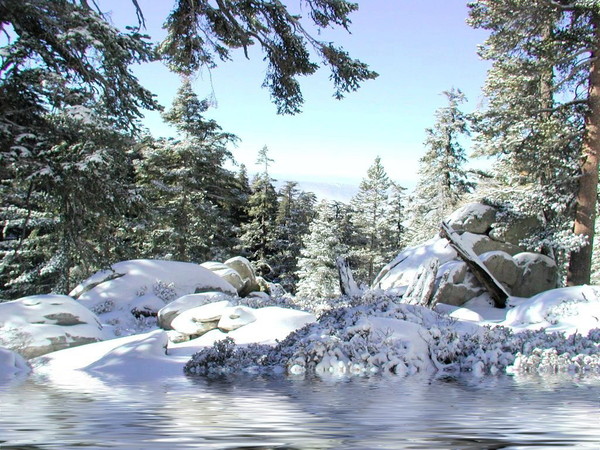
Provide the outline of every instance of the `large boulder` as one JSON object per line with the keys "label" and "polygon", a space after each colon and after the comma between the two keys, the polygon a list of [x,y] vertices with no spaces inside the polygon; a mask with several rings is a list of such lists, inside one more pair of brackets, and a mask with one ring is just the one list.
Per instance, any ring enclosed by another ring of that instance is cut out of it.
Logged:
{"label": "large boulder", "polygon": [[520,297],[531,297],[539,293],[556,288],[558,284],[558,269],[555,261],[547,256],[541,254],[529,252],[525,252],[517,254],[513,257],[521,271],[519,279],[513,288],[512,295]]}
{"label": "large boulder", "polygon": [[243,288],[238,291],[240,296],[244,297],[255,291],[259,291],[260,287],[258,283],[256,274],[250,262],[246,258],[238,256],[228,259],[224,264],[238,273],[243,282]]}
{"label": "large boulder", "polygon": [[480,255],[480,259],[495,279],[502,283],[511,293],[514,287],[520,280],[522,272],[517,265],[517,263],[508,253],[500,251],[492,251]]}
{"label": "large boulder", "polygon": [[488,252],[502,251],[510,255],[514,255],[523,251],[523,249],[513,244],[494,240],[483,234],[478,234],[466,232],[461,235],[461,241],[468,244],[476,255],[481,255]]}
{"label": "large boulder", "polygon": [[436,291],[433,297],[432,304],[442,303],[450,305],[459,306],[476,297],[482,293],[482,288],[474,276],[468,269],[467,264],[461,261],[453,260],[441,266],[438,271],[438,277]]}
{"label": "large boulder", "polygon": [[110,324],[112,332],[117,336],[136,334],[152,328],[156,325],[156,317],[160,309],[174,300],[188,294],[207,292],[219,292],[233,296],[237,295],[237,290],[228,282],[211,271],[197,264],[172,261],[148,260],[132,260],[114,264],[110,270],[99,272],[89,278],[71,292],[72,296],[78,297],[80,303],[97,314],[103,323]]}
{"label": "large boulder", "polygon": [[216,329],[223,314],[233,305],[230,301],[224,300],[222,301],[207,304],[184,311],[172,320],[171,325],[173,330],[191,337],[197,337],[211,330]]}
{"label": "large boulder", "polygon": [[244,281],[238,272],[230,267],[223,263],[210,261],[200,264],[203,267],[209,270],[217,275],[226,281],[234,287],[240,296],[244,291],[245,285]]}
{"label": "large boulder", "polygon": [[457,254],[446,239],[436,237],[418,246],[408,248],[403,251],[391,262],[383,268],[373,283],[374,288],[393,291],[400,295],[403,294],[407,287],[412,281],[421,266],[427,261],[433,258],[438,258],[441,267],[445,263],[456,258]]}
{"label": "large boulder", "polygon": [[63,349],[99,341],[104,338],[103,327],[95,314],[70,297],[61,295],[41,295],[22,298],[0,304],[0,346],[17,352],[27,359]]}
{"label": "large boulder", "polygon": [[490,206],[479,203],[470,203],[453,212],[447,219],[447,222],[449,226],[458,232],[468,232],[480,234],[483,234],[489,231],[495,221],[497,210]]}
{"label": "large boulder", "polygon": [[497,223],[489,233],[490,237],[495,240],[512,244],[518,246],[522,240],[531,235],[532,231],[541,227],[541,222],[539,218],[535,216],[528,216],[517,219],[514,219],[508,223],[501,225]]}
{"label": "large boulder", "polygon": [[175,318],[184,312],[191,309],[218,302],[233,302],[236,297],[220,292],[204,292],[206,293],[191,294],[183,296],[170,303],[158,311],[157,320],[158,326],[166,330],[173,330],[172,323]]}
{"label": "large boulder", "polygon": [[245,306],[233,306],[235,307],[226,308],[223,312],[217,326],[222,331],[229,332],[237,329],[256,321],[256,317],[253,309]]}

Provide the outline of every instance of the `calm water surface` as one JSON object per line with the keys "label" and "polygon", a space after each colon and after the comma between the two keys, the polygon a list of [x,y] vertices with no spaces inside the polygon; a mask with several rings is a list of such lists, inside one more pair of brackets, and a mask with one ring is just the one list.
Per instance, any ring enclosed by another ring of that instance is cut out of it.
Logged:
{"label": "calm water surface", "polygon": [[81,447],[91,448],[146,449],[150,448],[287,449],[400,449],[405,448],[456,449],[551,448],[555,447],[600,449],[600,380],[551,379],[511,377],[439,379],[385,377],[381,378],[338,380],[306,380],[245,378],[219,381],[181,377],[134,384],[98,379],[84,375],[80,378],[58,382],[33,377],[0,385],[0,449],[70,448]]}

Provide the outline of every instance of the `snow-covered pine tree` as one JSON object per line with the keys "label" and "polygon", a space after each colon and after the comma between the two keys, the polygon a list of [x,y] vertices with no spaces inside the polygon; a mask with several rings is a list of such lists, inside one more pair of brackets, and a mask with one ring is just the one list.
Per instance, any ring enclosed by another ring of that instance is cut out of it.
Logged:
{"label": "snow-covered pine tree", "polygon": [[351,202],[352,210],[351,219],[356,235],[351,252],[356,281],[368,284],[373,280],[379,269],[385,265],[400,250],[396,247],[395,236],[396,230],[390,220],[390,193],[391,183],[379,156],[378,156],[368,170],[367,175],[360,183],[359,190]]}
{"label": "snow-covered pine tree", "polygon": [[469,135],[467,116],[458,107],[466,100],[464,95],[458,88],[443,92],[448,104],[435,112],[435,122],[433,127],[426,129],[425,152],[419,163],[419,179],[416,187],[411,197],[411,216],[407,230],[409,242],[414,245],[428,239],[438,232],[442,219],[455,208],[466,193],[470,192],[473,186],[469,180],[464,166],[466,162],[465,151],[460,142],[461,137]]}
{"label": "snow-covered pine tree", "polygon": [[224,164],[233,157],[227,147],[237,139],[233,134],[222,132],[216,121],[203,117],[209,107],[208,101],[200,100],[193,90],[189,79],[184,79],[178,91],[171,108],[163,115],[166,122],[174,126],[180,134],[180,140],[162,139],[142,149],[142,158],[137,166],[138,182],[148,203],[149,211],[141,244],[143,254],[149,257],[201,262],[213,259],[226,259],[231,256],[235,244],[232,217],[233,204],[239,187],[234,173],[225,168]]}
{"label": "snow-covered pine tree", "polygon": [[571,251],[567,281],[570,285],[589,283],[598,183],[598,164],[600,148],[600,66],[597,59],[600,45],[600,6],[597,1],[534,0],[530,1],[508,0],[502,2],[476,1],[470,2],[470,25],[488,30],[490,34],[480,51],[481,56],[493,62],[484,90],[489,100],[489,106],[479,119],[478,129],[482,153],[498,156],[501,164],[501,175],[516,192],[514,198],[505,199],[516,213],[538,214],[541,223],[540,230],[533,230],[529,245],[550,254]]}
{"label": "snow-covered pine tree", "polygon": [[303,245],[298,263],[298,278],[296,296],[303,299],[311,300],[335,298],[340,295],[339,276],[336,264],[336,259],[341,256],[347,256],[350,248],[344,242],[343,236],[344,232],[341,228],[341,223],[336,206],[324,200],[317,205],[316,216],[309,227],[309,232],[304,236]]}
{"label": "snow-covered pine tree", "polygon": [[273,160],[268,157],[268,147],[264,146],[258,153],[257,165],[263,166],[263,170],[254,177],[251,186],[251,194],[248,200],[248,211],[249,221],[242,225],[242,234],[240,238],[243,254],[247,256],[255,265],[259,274],[265,276],[271,271],[271,258],[275,254],[276,230],[276,219],[278,206],[277,195],[269,170],[270,165]]}
{"label": "snow-covered pine tree", "polygon": [[344,0],[308,1],[308,15],[316,29],[316,36],[310,35],[309,23],[291,11],[289,5],[279,1],[255,0],[251,2],[240,2],[200,0],[193,2],[179,0],[164,24],[169,34],[159,47],[159,52],[171,70],[188,75],[204,66],[210,68],[216,66],[217,60],[229,60],[231,50],[243,48],[245,56],[249,57],[249,47],[259,43],[268,65],[263,86],[268,88],[280,114],[298,113],[304,101],[297,78],[315,73],[320,65],[312,61],[315,55],[321,58],[323,65],[330,68],[336,98],[341,99],[345,94],[356,90],[363,81],[376,78],[378,74],[369,70],[367,65],[350,57],[344,50],[335,46],[332,42],[319,40],[318,35],[322,29],[339,26],[347,30],[350,24],[349,15],[358,9],[358,4]]}
{"label": "snow-covered pine tree", "polygon": [[405,223],[407,219],[406,207],[407,203],[406,188],[402,186],[397,182],[391,181],[390,184],[389,207],[388,219],[389,223],[389,228],[391,232],[390,241],[391,239],[391,249],[398,253],[406,246],[406,228]]}
{"label": "snow-covered pine tree", "polygon": [[314,217],[315,212],[316,198],[315,194],[297,189],[298,182],[287,182],[278,192],[279,201],[276,222],[276,248],[272,260],[272,266],[274,274],[274,280],[281,284],[289,292],[294,292],[296,281],[297,262],[301,250],[303,237],[308,232],[308,228]]}
{"label": "snow-covered pine tree", "polygon": [[[124,231],[128,228],[127,217],[133,212],[136,196],[130,179],[131,161],[124,149],[132,144],[130,139],[113,130],[88,110],[81,118],[82,108],[72,108],[61,114],[48,115],[47,119],[52,125],[53,136],[46,135],[46,143],[53,145],[38,154],[40,169],[27,177],[27,196],[2,209],[5,222],[4,242],[2,248],[2,295],[8,298],[49,291],[67,294],[76,282],[127,254]],[[23,188],[16,177],[13,185],[15,196]],[[22,207],[14,206],[22,202]]]}
{"label": "snow-covered pine tree", "polygon": [[[80,263],[92,267],[91,261],[105,251],[105,246],[92,231],[113,222],[106,216],[116,211],[111,202],[116,205],[127,184],[118,185],[123,179],[119,170],[127,172],[124,151],[114,130],[136,130],[142,109],[157,109],[158,105],[150,93],[141,86],[128,67],[153,59],[152,49],[146,38],[134,29],[123,33],[109,24],[101,14],[91,9],[85,1],[34,0],[26,2],[0,2],[0,15],[6,43],[0,56],[0,169],[2,237],[3,262],[0,266],[1,286],[9,287],[11,297],[23,294],[68,289],[70,266],[80,260],[77,251],[92,250]],[[98,175],[108,177],[105,186],[92,187],[86,191],[85,187],[96,183]],[[77,239],[71,245],[65,240],[68,233],[75,233]],[[108,242],[117,234],[112,231],[101,237]],[[71,228],[79,220],[83,228],[79,232]],[[59,257],[57,253],[57,242],[65,243]],[[80,198],[90,202],[89,208],[75,197],[81,194]],[[106,202],[104,212],[96,210],[101,202]],[[110,166],[113,162],[121,166],[116,172]],[[58,272],[62,274],[60,286],[56,284]],[[99,223],[95,225],[89,223],[94,215]],[[123,195],[122,199],[125,203],[131,196]],[[83,216],[75,219],[74,212]],[[118,216],[124,215],[120,206]],[[57,238],[60,229],[63,237]]]}

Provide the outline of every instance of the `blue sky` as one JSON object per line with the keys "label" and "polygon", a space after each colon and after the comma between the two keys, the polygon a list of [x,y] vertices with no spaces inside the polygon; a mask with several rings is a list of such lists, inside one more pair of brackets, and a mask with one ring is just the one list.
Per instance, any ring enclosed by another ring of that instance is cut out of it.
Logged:
{"label": "blue sky", "polygon": [[[258,51],[252,51],[247,61],[241,52],[236,53],[234,61],[221,64],[217,69],[200,73],[193,83],[199,97],[214,97],[215,107],[207,114],[220,124],[225,131],[237,134],[241,139],[239,146],[233,150],[236,160],[247,165],[249,171],[257,170],[255,163],[258,150],[267,144],[273,162],[272,171],[275,178],[358,183],[376,157],[380,156],[389,177],[411,188],[417,177],[418,160],[424,151],[425,128],[432,126],[436,109],[444,105],[443,91],[454,87],[462,89],[469,100],[463,109],[470,112],[482,103],[481,89],[488,65],[476,55],[477,46],[487,37],[484,32],[466,26],[467,9],[465,0],[358,0],[360,9],[352,15],[351,35],[342,30],[328,30],[318,38],[340,44],[355,58],[359,58],[380,74],[378,79],[364,83],[360,90],[339,101],[332,98],[333,91],[326,68],[301,81],[305,102],[302,114],[292,116],[278,116],[266,90],[261,87],[267,65]],[[168,107],[179,84],[179,78],[157,63],[137,68],[136,72],[143,84],[155,93],[162,104]],[[163,36],[161,26],[171,6],[171,1],[139,0],[147,21],[147,31],[155,40]],[[121,0],[104,0],[99,3],[103,9],[111,11],[116,25],[122,25],[125,18],[135,18],[130,2]],[[156,114],[149,114],[145,122],[155,136],[172,135]],[[298,1],[287,0],[288,4],[297,7]]]}

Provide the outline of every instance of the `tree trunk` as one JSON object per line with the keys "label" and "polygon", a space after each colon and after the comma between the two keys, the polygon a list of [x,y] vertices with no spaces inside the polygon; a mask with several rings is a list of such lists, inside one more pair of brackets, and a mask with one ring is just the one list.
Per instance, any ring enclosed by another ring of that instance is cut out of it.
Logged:
{"label": "tree trunk", "polygon": [[336,265],[338,269],[339,276],[340,290],[342,295],[347,296],[354,298],[358,298],[362,296],[362,292],[356,283],[353,277],[351,269],[348,262],[346,258],[342,257],[338,257],[336,260]]}
{"label": "tree trunk", "polygon": [[[600,61],[593,59],[589,80],[589,111],[586,118],[585,127],[585,134],[582,151],[582,157],[581,176],[577,195],[574,228],[574,232],[587,238],[588,243],[578,251],[571,253],[567,278],[567,285],[572,286],[576,285],[589,284],[591,275],[591,265],[594,235],[594,227],[596,215],[600,145]],[[600,16],[595,14],[592,19],[595,32],[595,40],[596,46],[600,46]],[[600,57],[600,51],[596,50],[592,52],[591,58]]]}

